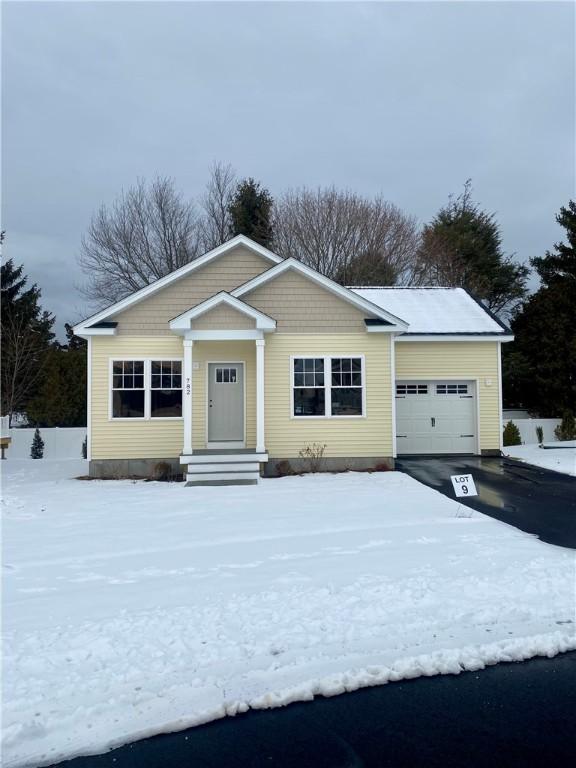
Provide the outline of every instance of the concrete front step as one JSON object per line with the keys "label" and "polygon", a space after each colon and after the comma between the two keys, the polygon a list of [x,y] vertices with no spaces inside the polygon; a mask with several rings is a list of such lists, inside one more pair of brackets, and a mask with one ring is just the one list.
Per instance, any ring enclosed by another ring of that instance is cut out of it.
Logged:
{"label": "concrete front step", "polygon": [[186,478],[187,481],[186,486],[201,485],[213,485],[252,484],[257,484],[260,476],[258,471],[254,472],[237,471],[217,472],[211,472],[203,473],[195,471],[187,473]]}
{"label": "concrete front step", "polygon": [[260,465],[268,460],[268,454],[243,449],[241,450],[224,450],[206,451],[180,456],[180,462],[187,465],[186,486],[208,486],[257,484],[260,474]]}
{"label": "concrete front step", "polygon": [[182,454],[180,457],[180,464],[194,465],[216,463],[220,464],[233,463],[263,463],[268,461],[268,453],[258,453],[254,451],[215,450],[213,451],[206,451],[189,454]]}

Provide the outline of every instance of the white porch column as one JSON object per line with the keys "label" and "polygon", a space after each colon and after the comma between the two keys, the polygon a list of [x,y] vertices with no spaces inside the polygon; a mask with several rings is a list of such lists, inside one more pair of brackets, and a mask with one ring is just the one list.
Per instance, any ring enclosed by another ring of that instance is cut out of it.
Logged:
{"label": "white porch column", "polygon": [[193,358],[193,341],[188,339],[184,339],[183,343],[184,349],[183,384],[183,426],[184,430],[183,441],[183,454],[188,455],[192,455],[192,380]]}
{"label": "white porch column", "polygon": [[264,355],[265,351],[265,339],[257,339],[256,342],[256,452],[265,453],[265,378],[264,367],[265,359]]}

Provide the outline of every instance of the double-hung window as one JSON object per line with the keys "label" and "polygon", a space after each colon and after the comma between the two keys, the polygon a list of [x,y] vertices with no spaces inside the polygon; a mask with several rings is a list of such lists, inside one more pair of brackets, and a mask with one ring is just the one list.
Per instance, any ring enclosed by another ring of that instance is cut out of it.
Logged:
{"label": "double-hung window", "polygon": [[150,418],[182,417],[182,364],[180,360],[157,361],[151,360],[151,391]]}
{"label": "double-hung window", "polygon": [[112,370],[112,417],[117,418],[145,418],[145,382],[144,370],[145,364],[143,360],[114,360]]}
{"label": "double-hung window", "polygon": [[297,357],[293,359],[292,374],[292,417],[347,417],[364,415],[364,360],[362,356],[339,357]]}
{"label": "double-hung window", "polygon": [[141,359],[139,360],[113,360],[111,364],[111,419],[137,419],[180,418],[182,414],[182,360],[165,360]]}

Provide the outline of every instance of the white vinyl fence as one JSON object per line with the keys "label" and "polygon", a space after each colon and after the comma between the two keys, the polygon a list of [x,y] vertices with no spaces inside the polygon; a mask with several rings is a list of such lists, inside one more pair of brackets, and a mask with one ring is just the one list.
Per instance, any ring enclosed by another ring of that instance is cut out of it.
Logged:
{"label": "white vinyl fence", "polygon": [[[41,428],[40,432],[44,445],[44,459],[82,459],[82,445],[86,435],[86,428]],[[6,460],[30,458],[30,452],[35,428],[26,428],[6,429],[4,419],[2,419],[2,437],[11,437],[11,442],[5,452]]]}
{"label": "white vinyl fence", "polygon": [[[537,444],[536,426],[541,426],[543,429],[543,438],[545,442],[551,442],[556,440],[554,429],[561,423],[561,419],[537,418],[516,418],[510,419],[519,429],[522,444]],[[503,423],[505,427],[508,420],[504,419]]]}

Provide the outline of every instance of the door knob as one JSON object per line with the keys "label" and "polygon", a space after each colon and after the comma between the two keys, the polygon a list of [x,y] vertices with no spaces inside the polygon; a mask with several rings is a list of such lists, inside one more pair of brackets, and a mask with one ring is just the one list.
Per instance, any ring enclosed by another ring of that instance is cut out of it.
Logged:
{"label": "door knob", "polygon": [[431,426],[434,427],[435,427],[435,417],[431,417]]}

